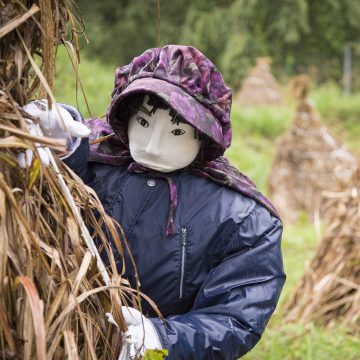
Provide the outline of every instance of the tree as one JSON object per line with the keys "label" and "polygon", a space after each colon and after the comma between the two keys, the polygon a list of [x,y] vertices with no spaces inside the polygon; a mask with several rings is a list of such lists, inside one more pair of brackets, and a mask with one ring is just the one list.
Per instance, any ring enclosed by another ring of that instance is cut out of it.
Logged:
{"label": "tree", "polygon": [[[329,78],[340,79],[342,72],[341,62],[345,46],[351,45],[360,53],[359,39],[360,33],[360,2],[349,0],[275,0],[268,2],[260,0],[174,0],[161,2],[161,45],[169,43],[182,43],[196,46],[217,65],[230,85],[237,86],[248,70],[255,62],[257,56],[270,56],[273,60],[273,67],[276,73],[288,75],[305,71],[311,67],[316,68],[319,82]],[[79,4],[87,24],[87,33],[91,43],[87,52],[117,66],[127,63],[134,57],[148,48],[157,46],[157,28],[156,1],[132,0],[106,0],[89,4],[86,0],[80,0]]]}

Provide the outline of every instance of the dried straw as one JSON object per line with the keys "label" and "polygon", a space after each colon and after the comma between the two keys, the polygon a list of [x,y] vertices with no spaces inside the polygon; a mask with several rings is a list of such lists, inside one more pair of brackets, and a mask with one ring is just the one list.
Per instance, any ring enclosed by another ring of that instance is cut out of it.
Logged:
{"label": "dried straw", "polygon": [[285,309],[287,313],[286,321],[299,321],[303,324],[312,319],[322,324],[330,326],[334,323],[341,323],[352,328],[355,332],[360,333],[360,173],[358,169],[347,183],[339,184],[335,190],[324,192],[325,204],[324,216],[327,222],[327,227],[323,238],[318,247],[316,254],[308,266],[294,294],[287,303]]}
{"label": "dried straw", "polygon": [[294,121],[289,131],[278,140],[277,149],[269,179],[269,190],[270,196],[284,221],[290,223],[296,221],[301,211],[305,211],[312,220],[321,216],[321,191],[333,188],[339,180],[347,181],[357,167],[357,161],[330,133],[323,125],[312,101],[307,98],[308,79],[302,76],[293,84],[300,97]]}
{"label": "dried straw", "polygon": [[[54,74],[54,45],[65,41],[65,28],[68,18],[73,16],[66,2],[61,0],[41,0],[37,1],[13,1],[0,4],[0,52],[1,56],[0,77],[0,299],[0,359],[114,359],[120,350],[121,336],[106,322],[105,311],[112,311],[115,319],[122,330],[127,330],[119,307],[126,302],[137,308],[142,294],[132,289],[122,277],[124,270],[118,273],[113,254],[108,244],[110,238],[121,257],[125,240],[120,226],[107,215],[93,190],[85,186],[79,178],[54,156],[55,166],[45,167],[40,162],[37,151],[37,146],[46,146],[53,150],[65,151],[64,141],[30,135],[25,124],[34,120],[20,108],[32,97],[39,94],[39,87],[53,101],[52,89]],[[84,234],[76,214],[76,207],[81,213],[85,224],[98,243],[99,249],[108,257],[108,275],[112,284],[105,284],[97,266],[96,261],[83,239]],[[24,170],[18,167],[16,158],[18,153],[28,149],[34,151],[35,159],[30,168]],[[70,199],[64,192],[64,185],[70,189]],[[33,60],[36,53],[39,60]],[[70,204],[75,201],[75,208]]]}
{"label": "dried straw", "polygon": [[244,81],[242,86],[236,98],[236,103],[242,106],[273,105],[282,105],[282,97],[276,80],[270,70],[270,58],[258,58],[256,66],[252,69],[247,77]]}

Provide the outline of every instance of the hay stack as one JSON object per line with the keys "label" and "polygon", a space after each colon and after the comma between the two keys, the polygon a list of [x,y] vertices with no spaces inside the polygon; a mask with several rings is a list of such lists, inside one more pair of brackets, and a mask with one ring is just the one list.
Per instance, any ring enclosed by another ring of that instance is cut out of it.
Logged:
{"label": "hay stack", "polygon": [[333,188],[341,180],[345,181],[350,178],[356,167],[356,160],[329,132],[321,123],[319,115],[316,110],[313,102],[307,98],[308,82],[306,78],[302,77],[298,79],[300,83],[295,84],[296,91],[300,96],[294,121],[289,131],[277,141],[277,150],[274,160],[269,180],[269,190],[270,196],[284,221],[290,223],[296,221],[301,211],[305,211],[312,219],[319,214],[321,195],[321,191]]}
{"label": "hay stack", "polygon": [[[41,84],[45,88],[52,88],[54,71],[54,43],[65,42],[64,29],[68,16],[74,17],[65,1],[41,0],[35,1],[2,2],[0,6],[0,52],[1,56],[0,77],[0,300],[0,359],[113,359],[118,354],[121,340],[106,320],[105,312],[110,310],[124,331],[125,327],[119,305],[131,297],[135,307],[138,299],[135,292],[123,281],[118,273],[105,233],[111,234],[118,251],[122,253],[120,238],[121,229],[105,213],[95,193],[84,185],[73,173],[57,160],[60,173],[87,225],[102,244],[103,251],[108,253],[112,290],[105,286],[94,259],[83,240],[85,233],[81,229],[70,201],[66,196],[58,171],[53,166],[45,167],[40,163],[36,148],[41,145],[59,151],[64,150],[64,143],[60,140],[29,135],[26,124],[33,121],[20,107],[36,94]],[[29,169],[20,169],[17,164],[17,154],[27,149],[33,150],[36,158]],[[40,67],[43,73],[36,67],[33,57],[36,51],[42,58]],[[94,216],[95,209],[100,217]]]}
{"label": "hay stack", "polygon": [[282,96],[280,92],[279,87],[275,79],[270,70],[270,58],[258,58],[256,66],[251,70],[248,76],[244,81],[242,87],[239,92],[236,99],[236,103],[242,106],[273,105],[282,105]]}
{"label": "hay stack", "polygon": [[325,203],[325,217],[327,221],[327,227],[323,238],[318,247],[316,254],[308,266],[294,294],[286,305],[287,321],[300,321],[304,323],[310,320],[314,320],[322,324],[329,325],[335,323],[342,323],[353,328],[355,332],[360,333],[360,206],[360,173],[358,169],[349,181],[338,186],[336,190],[324,193]]}

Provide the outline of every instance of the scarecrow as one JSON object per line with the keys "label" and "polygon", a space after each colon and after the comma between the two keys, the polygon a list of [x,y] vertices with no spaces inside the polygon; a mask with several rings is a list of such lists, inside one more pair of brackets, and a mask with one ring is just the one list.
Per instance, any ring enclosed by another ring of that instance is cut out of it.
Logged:
{"label": "scarecrow", "polygon": [[[138,279],[132,271],[130,254],[125,254],[125,276],[134,287],[140,281],[142,291],[155,301],[163,316],[159,318],[147,302],[142,303],[142,313],[128,306],[122,309],[129,329],[122,338],[129,344],[123,358],[129,359],[149,349],[168,349],[168,359],[237,359],[252,349],[259,340],[276,306],[285,278],[280,247],[282,224],[274,207],[256,188],[253,182],[234,168],[222,154],[231,144],[230,110],[231,106],[231,90],[224,84],[222,76],[210,60],[194,47],[173,45],[150,49],[134,59],[131,63],[116,70],[115,85],[105,123],[99,119],[91,119],[83,126],[81,116],[75,108],[60,104],[65,119],[57,123],[55,110],[48,111],[46,101],[35,101],[24,108],[32,115],[38,117],[46,136],[69,137],[69,152],[63,159],[98,195],[107,213],[121,224],[137,267]],[[119,255],[118,265],[121,269],[124,265]],[[22,166],[26,166],[26,156]],[[114,321],[109,313],[109,321]]]}

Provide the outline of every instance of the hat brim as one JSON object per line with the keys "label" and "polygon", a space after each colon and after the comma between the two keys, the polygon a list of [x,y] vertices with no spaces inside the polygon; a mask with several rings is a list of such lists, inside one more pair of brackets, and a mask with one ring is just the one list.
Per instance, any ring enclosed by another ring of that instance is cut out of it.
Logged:
{"label": "hat brim", "polygon": [[108,114],[108,122],[115,131],[118,126],[123,124],[116,124],[119,120],[117,109],[120,103],[130,95],[138,93],[148,93],[156,95],[162,99],[173,109],[187,122],[194,127],[201,133],[210,138],[223,152],[225,149],[223,142],[222,128],[210,110],[198,102],[195,98],[188,94],[180,87],[169,82],[154,78],[141,78],[135,80],[127,86],[125,90],[113,101],[111,108]]}

